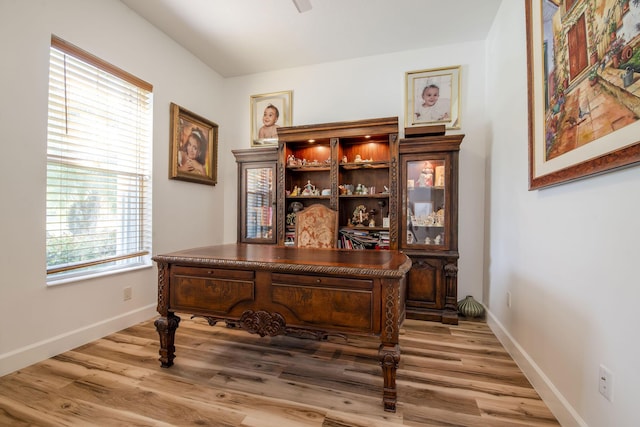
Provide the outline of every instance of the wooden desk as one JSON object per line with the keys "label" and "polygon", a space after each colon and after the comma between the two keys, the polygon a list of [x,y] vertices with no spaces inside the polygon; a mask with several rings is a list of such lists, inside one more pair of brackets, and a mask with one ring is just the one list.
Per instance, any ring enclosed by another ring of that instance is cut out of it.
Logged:
{"label": "wooden desk", "polygon": [[191,249],[152,257],[158,264],[158,310],[160,317],[154,322],[160,337],[160,366],[167,368],[171,366],[175,357],[174,338],[180,319],[174,312],[184,312],[206,318],[211,326],[222,320],[230,326],[236,326],[261,336],[275,336],[281,334],[320,339],[330,334],[355,334],[380,337],[379,357],[384,379],[383,402],[385,411],[395,412],[397,396],[396,383],[396,371],[400,357],[399,330],[405,316],[405,275],[412,265],[410,259],[402,253],[390,251],[322,249],[304,249],[265,245],[232,244]]}

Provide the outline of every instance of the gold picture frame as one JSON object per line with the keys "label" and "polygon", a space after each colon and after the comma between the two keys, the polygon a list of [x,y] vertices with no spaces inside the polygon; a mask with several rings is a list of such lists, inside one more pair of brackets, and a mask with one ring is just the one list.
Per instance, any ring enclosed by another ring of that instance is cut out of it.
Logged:
{"label": "gold picture frame", "polygon": [[[291,126],[292,122],[292,90],[255,95],[250,96],[251,120],[251,147],[260,147],[278,144],[277,133],[277,128],[282,127]],[[262,120],[267,117],[273,122],[267,123]],[[275,117],[275,122],[272,121]]]}
{"label": "gold picture frame", "polygon": [[432,125],[445,125],[446,129],[460,129],[460,80],[461,66],[438,68],[405,72],[405,128]]}
{"label": "gold picture frame", "polygon": [[[640,69],[629,72],[621,61],[629,60],[638,49],[637,41],[640,30],[625,18],[633,7],[635,13],[640,12],[638,2],[597,0],[586,2],[560,2],[545,0],[525,0],[528,72],[529,190],[539,189],[580,179],[640,163],[640,119],[640,101],[637,96],[630,94],[630,89],[638,86]],[[630,81],[625,83],[627,73]]]}
{"label": "gold picture frame", "polygon": [[217,185],[217,179],[218,124],[181,107],[174,103],[170,103],[170,153],[169,178],[209,185]]}

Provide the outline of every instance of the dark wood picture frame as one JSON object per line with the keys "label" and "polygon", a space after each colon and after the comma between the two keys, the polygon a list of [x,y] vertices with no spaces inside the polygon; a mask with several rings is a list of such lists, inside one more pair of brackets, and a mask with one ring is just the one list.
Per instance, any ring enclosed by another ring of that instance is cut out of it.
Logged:
{"label": "dark wood picture frame", "polygon": [[217,185],[218,124],[181,107],[174,103],[170,103],[170,110],[171,119],[170,126],[170,154],[169,175],[170,179],[180,180],[210,185]]}
{"label": "dark wood picture frame", "polygon": [[[596,2],[578,1],[526,0],[526,22],[528,81],[529,190],[552,186],[630,166],[640,162],[640,120],[640,99],[630,94],[633,85],[640,85],[640,70],[631,71],[630,80],[625,82],[625,70],[619,68],[621,59],[629,59],[640,50],[637,26],[627,20],[629,8],[640,8],[638,2],[594,0]],[[614,107],[628,110],[630,114],[620,113],[617,120],[613,115]]]}

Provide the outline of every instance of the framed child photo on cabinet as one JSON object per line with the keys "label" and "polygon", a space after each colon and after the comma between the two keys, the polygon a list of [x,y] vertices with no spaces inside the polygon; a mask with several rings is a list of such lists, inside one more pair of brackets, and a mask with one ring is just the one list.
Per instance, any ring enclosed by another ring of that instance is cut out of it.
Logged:
{"label": "framed child photo on cabinet", "polygon": [[271,93],[250,96],[251,106],[251,146],[266,146],[278,144],[277,129],[282,126],[291,126],[292,122],[292,90],[272,93]]}
{"label": "framed child photo on cabinet", "polygon": [[214,186],[217,182],[218,124],[187,110],[171,102],[170,107],[171,120],[170,125],[170,156],[169,175],[170,179],[182,180]]}
{"label": "framed child photo on cabinet", "polygon": [[460,129],[460,65],[451,67],[412,71],[405,73],[405,127],[412,127],[444,124],[447,129]]}

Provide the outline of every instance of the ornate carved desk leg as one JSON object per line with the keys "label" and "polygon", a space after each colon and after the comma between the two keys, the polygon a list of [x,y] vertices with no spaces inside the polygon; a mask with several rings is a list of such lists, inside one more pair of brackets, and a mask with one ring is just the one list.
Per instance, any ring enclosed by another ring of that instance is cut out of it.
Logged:
{"label": "ornate carved desk leg", "polygon": [[399,285],[398,280],[382,279],[382,283],[384,307],[383,318],[384,322],[381,337],[381,343],[379,349],[380,364],[382,368],[384,381],[383,400],[384,410],[390,412],[395,412],[397,399],[396,377],[396,373],[400,358],[399,333],[400,309],[400,298]]}
{"label": "ornate carved desk leg", "polygon": [[380,363],[382,368],[384,381],[383,398],[384,411],[395,412],[396,410],[397,395],[396,380],[396,373],[400,357],[400,350],[399,345],[397,345],[390,347],[380,344],[379,351]]}
{"label": "ornate carved desk leg", "polygon": [[161,367],[167,368],[173,365],[173,360],[175,357],[175,347],[174,345],[175,333],[181,318],[170,312],[167,317],[159,317],[154,323],[159,334],[160,340],[160,348],[159,353],[160,355]]}

